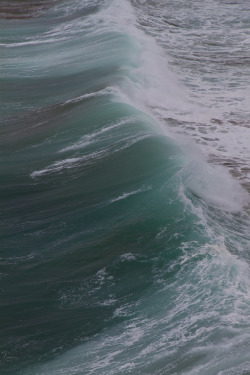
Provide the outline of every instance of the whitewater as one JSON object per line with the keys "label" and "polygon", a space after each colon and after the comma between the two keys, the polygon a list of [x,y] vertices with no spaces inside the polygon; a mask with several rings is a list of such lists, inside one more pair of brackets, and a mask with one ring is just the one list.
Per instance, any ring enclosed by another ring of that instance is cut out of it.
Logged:
{"label": "whitewater", "polygon": [[250,98],[250,3],[246,0],[189,0],[96,0],[28,1],[0,3],[1,54],[0,197],[0,283],[0,373],[6,375],[125,375],[129,374],[154,375],[250,375],[250,150],[249,102]]}

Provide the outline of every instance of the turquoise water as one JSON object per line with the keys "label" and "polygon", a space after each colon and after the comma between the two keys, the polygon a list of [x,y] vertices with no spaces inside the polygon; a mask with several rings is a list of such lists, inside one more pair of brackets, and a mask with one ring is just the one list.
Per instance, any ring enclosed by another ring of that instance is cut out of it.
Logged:
{"label": "turquoise water", "polygon": [[26,1],[1,5],[1,167],[1,253],[0,364],[1,374],[33,375],[84,374],[182,374],[217,375],[250,374],[250,339],[249,316],[250,312],[249,241],[249,95],[249,4],[245,1],[207,1],[205,5],[198,1],[122,1],[76,0],[46,3]]}

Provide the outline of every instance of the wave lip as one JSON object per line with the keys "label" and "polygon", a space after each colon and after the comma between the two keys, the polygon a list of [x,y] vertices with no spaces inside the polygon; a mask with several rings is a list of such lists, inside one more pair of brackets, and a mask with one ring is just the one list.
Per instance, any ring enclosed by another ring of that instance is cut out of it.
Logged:
{"label": "wave lip", "polygon": [[[15,253],[16,268],[7,268],[3,289],[12,308],[11,293],[15,287],[17,312],[6,314],[10,332],[15,332],[17,321],[30,332],[19,340],[13,350],[10,342],[7,349],[21,361],[33,361],[38,364],[21,372],[25,374],[45,374],[114,375],[126,373],[202,375],[244,369],[249,363],[249,341],[250,281],[247,260],[250,240],[246,206],[247,197],[236,181],[224,169],[199,160],[201,152],[194,153],[193,144],[186,142],[190,152],[183,153],[179,133],[184,132],[202,141],[196,148],[203,150],[210,144],[218,141],[207,132],[223,126],[216,108],[210,113],[202,95],[198,104],[188,97],[185,82],[178,82],[188,71],[174,66],[181,73],[178,78],[170,66],[170,55],[147,29],[139,24],[135,5],[149,18],[148,5],[152,11],[164,2],[136,1],[96,1],[100,6],[90,17],[78,15],[75,20],[76,9],[93,4],[91,0],[78,0],[73,3],[65,1],[61,7],[67,6],[67,16],[58,17],[58,25],[51,15],[41,28],[53,29],[35,40],[30,38],[12,45],[21,49],[4,49],[10,57],[9,77],[13,87],[19,86],[24,96],[20,105],[35,106],[40,120],[34,126],[34,133],[16,148],[10,157],[11,177],[3,187],[11,190],[5,205],[7,218],[3,220],[6,230],[6,240]],[[35,257],[20,256],[28,249],[36,249]],[[72,39],[62,45],[56,43],[56,37]],[[178,2],[164,3],[163,13]],[[30,138],[39,145],[27,147]],[[20,116],[15,125],[20,130],[19,121],[27,121]],[[211,122],[206,129],[207,111]],[[37,154],[33,161],[30,150]],[[184,28],[175,26],[175,33]],[[165,20],[159,13],[159,23]],[[15,99],[9,90],[10,101]],[[20,68],[19,81],[15,78]],[[55,44],[49,43],[55,35]],[[34,22],[27,27],[29,33]],[[56,359],[56,351],[62,353]],[[50,354],[55,360],[47,360]],[[172,52],[179,53],[177,46]],[[188,54],[185,63],[190,63]]]}

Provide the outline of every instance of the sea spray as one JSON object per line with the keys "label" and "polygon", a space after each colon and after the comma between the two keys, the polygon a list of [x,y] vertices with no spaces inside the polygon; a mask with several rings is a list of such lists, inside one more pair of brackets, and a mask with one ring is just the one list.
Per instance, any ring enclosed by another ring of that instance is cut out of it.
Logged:
{"label": "sea spray", "polygon": [[[248,196],[242,185],[247,186],[248,140],[247,109],[244,104],[247,76],[241,63],[239,71],[231,41],[237,41],[241,58],[246,46],[248,3],[233,4],[174,1],[94,1],[57,2],[36,18],[3,20],[3,90],[1,136],[1,266],[1,373],[25,375],[86,374],[237,374],[249,371],[249,240],[249,225]],[[220,47],[230,48],[233,59],[220,74],[225,55]],[[234,33],[228,33],[228,25],[234,28]],[[214,33],[218,34],[219,40],[215,43]],[[242,23],[233,22],[238,16]]]}

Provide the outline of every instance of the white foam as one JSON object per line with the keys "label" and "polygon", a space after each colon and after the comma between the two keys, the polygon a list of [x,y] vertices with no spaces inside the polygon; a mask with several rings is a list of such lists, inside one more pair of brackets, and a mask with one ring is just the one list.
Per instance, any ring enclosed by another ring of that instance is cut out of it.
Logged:
{"label": "white foam", "polygon": [[228,172],[226,169],[220,166],[211,166],[201,161],[193,161],[186,168],[186,176],[185,181],[187,186],[191,191],[210,205],[228,211],[236,212],[241,211],[248,201],[249,200],[248,195],[244,189],[239,184]]}
{"label": "white foam", "polygon": [[71,103],[76,103],[89,98],[96,97],[100,96],[107,95],[114,93],[114,91],[111,87],[107,87],[107,88],[98,91],[85,94],[82,95],[75,98],[73,98],[64,102],[62,105],[65,105]]}
{"label": "white foam", "polygon": [[131,261],[136,260],[136,255],[130,252],[131,253],[126,253],[120,256],[121,261]]}
{"label": "white foam", "polygon": [[121,195],[117,197],[112,199],[111,201],[110,199],[110,203],[113,203],[118,201],[123,200],[129,197],[129,196],[137,194],[142,192],[145,190],[139,189],[134,191],[133,191],[125,193],[124,193]]}
{"label": "white foam", "polygon": [[[237,172],[241,180],[249,182],[248,166],[250,161],[249,146],[250,138],[249,125],[241,123],[245,112],[246,116],[249,108],[249,89],[239,76],[239,86],[236,85],[234,76],[220,75],[224,86],[220,86],[220,81],[213,80],[213,72],[206,74],[207,81],[198,70],[191,71],[169,68],[169,57],[157,42],[163,45],[168,42],[168,37],[173,44],[178,33],[169,35],[169,31],[166,27],[165,18],[160,17],[157,6],[153,7],[150,16],[145,13],[142,6],[138,6],[137,11],[146,26],[138,25],[137,16],[130,3],[118,3],[107,9],[107,21],[112,23],[113,27],[117,30],[118,24],[122,24],[121,29],[131,36],[131,43],[136,51],[134,57],[134,66],[127,70],[123,81],[117,90],[124,101],[136,107],[155,119],[164,130],[167,135],[177,139],[181,146],[183,142],[179,133],[192,138],[197,144],[206,159],[215,164],[226,164],[227,159],[232,160],[230,171]],[[201,23],[200,30],[208,38],[209,29],[213,35],[214,18],[203,20],[205,12],[201,12],[200,17],[205,23]],[[188,47],[181,45],[186,39],[191,42],[197,36],[187,33],[186,29],[177,29],[183,39],[179,38],[175,43],[185,49]],[[227,192],[225,203],[221,195],[220,207],[232,199]],[[215,9],[208,4],[208,13],[217,16]],[[190,14],[178,14],[181,20],[189,19]],[[228,174],[221,169],[218,173],[222,177]],[[155,38],[146,34],[143,30],[152,32]],[[212,198],[207,192],[206,196],[211,202]],[[236,125],[231,124],[236,116]],[[220,7],[219,12],[223,12],[224,7]],[[171,119],[176,122],[171,126]],[[235,191],[236,182],[232,188]],[[225,186],[229,178],[226,177]],[[232,201],[235,202],[235,193]],[[180,73],[178,78],[176,72]],[[189,146],[193,148],[190,141]],[[245,43],[249,43],[244,39]]]}
{"label": "white foam", "polygon": [[100,150],[102,151],[94,152],[90,154],[75,158],[70,158],[58,161],[55,162],[43,169],[32,172],[30,175],[31,178],[39,177],[53,173],[57,173],[65,169],[71,169],[80,165],[83,161],[86,163],[95,161],[97,159],[101,158],[105,155],[106,151],[107,150]]}
{"label": "white foam", "polygon": [[63,170],[61,169],[64,169],[71,168],[76,165],[77,162],[79,162],[80,158],[70,158],[60,161],[58,161],[41,170],[32,172],[30,175],[32,178],[40,176],[54,172],[53,173]]}
{"label": "white foam", "polygon": [[0,46],[7,48],[14,48],[26,46],[32,46],[36,45],[45,44],[57,43],[61,41],[65,41],[69,39],[68,37],[61,37],[59,38],[53,38],[43,39],[39,40],[39,39],[34,40],[30,40],[22,42],[14,43],[4,43],[0,44]]}
{"label": "white foam", "polygon": [[[182,256],[169,269],[167,264],[157,273],[158,264],[152,271],[157,289],[154,284],[150,290],[132,306],[125,305],[114,312],[113,318],[126,316],[128,320],[110,326],[85,343],[65,353],[58,358],[42,366],[37,366],[32,373],[40,375],[77,374],[91,374],[114,375],[135,369],[136,373],[149,373],[150,366],[156,366],[151,373],[156,373],[158,360],[169,373],[198,374],[206,375],[219,372],[222,366],[228,366],[229,356],[239,362],[235,367],[235,372],[244,369],[249,362],[242,363],[247,356],[239,352],[239,344],[246,342],[249,356],[249,338],[250,284],[248,265],[230,253],[223,238],[219,238],[217,233],[211,233],[214,228],[210,228],[210,243],[200,245],[198,240],[182,243]],[[210,167],[204,160],[200,161],[193,155],[192,162],[179,174],[185,181],[181,188],[187,183],[189,189],[207,204],[220,209],[235,212],[241,210],[245,201],[245,194],[238,183],[222,167]],[[128,101],[139,108],[146,109],[153,116],[151,108],[160,103],[164,107],[162,111],[168,114],[168,110],[175,116],[175,101],[182,90],[168,91],[167,79],[160,85],[166,67],[163,56],[162,64],[156,63],[160,54],[157,46],[138,30],[134,34],[141,42],[141,46],[151,46],[155,56],[151,56],[148,50],[143,56],[143,47],[140,55],[148,58],[149,63],[134,70],[138,75],[133,83],[136,87],[135,94],[131,93],[135,87],[129,86],[133,79],[128,77],[128,85],[121,88]],[[131,25],[131,35],[135,31],[134,27],[135,17],[128,2],[115,2],[112,22],[116,31],[120,22],[124,29]],[[98,288],[106,281],[106,270],[101,270],[96,276]],[[207,222],[201,207],[193,207],[205,226]],[[125,199],[131,195],[140,193],[140,189],[130,192],[126,192],[113,200]],[[187,119],[185,101],[181,95],[176,111],[182,101],[184,105],[184,112],[178,115],[183,120]],[[137,135],[134,139],[127,139],[125,148],[144,138]],[[188,206],[193,204],[187,197],[184,191],[179,191]],[[48,166],[48,171],[59,166],[61,161]],[[180,370],[179,366],[188,361],[190,365]],[[106,302],[112,304],[114,300],[111,296]],[[78,158],[68,165],[78,163]],[[159,234],[159,240],[163,233],[164,227]],[[161,92],[157,91],[157,81]],[[134,314],[126,315],[134,309]],[[189,370],[193,363],[196,367]],[[172,77],[170,77],[170,89]]]}
{"label": "white foam", "polygon": [[[175,372],[175,366],[181,365],[187,357],[195,364],[191,371],[189,366],[183,370],[183,374],[202,373],[207,375],[214,372],[223,364],[230,365],[228,353],[237,353],[238,348],[245,342],[246,350],[249,346],[248,314],[250,306],[249,268],[246,268],[246,264],[233,256],[225,256],[225,251],[207,244],[199,248],[196,243],[187,243],[183,245],[186,250],[185,257],[189,257],[189,261],[176,264],[176,269],[171,271],[173,276],[170,284],[168,276],[168,269],[162,269],[163,277],[157,285],[157,293],[148,293],[146,298],[140,298],[134,303],[122,305],[114,311],[113,319],[126,317],[126,320],[111,326],[91,339],[42,366],[37,366],[26,374],[48,375],[63,374],[91,374],[114,375],[120,373],[125,369],[135,369],[136,373],[154,373],[170,362],[173,366],[170,373]],[[234,361],[234,366],[244,359],[244,353],[239,353],[238,360]],[[106,270],[99,270],[100,277],[107,278]],[[202,354],[202,360],[196,363],[197,354]],[[112,298],[105,303],[112,305],[114,302]],[[196,251],[196,259],[192,258]]]}
{"label": "white foam", "polygon": [[95,142],[98,137],[114,129],[118,128],[127,124],[132,124],[134,120],[134,119],[130,117],[131,118],[125,118],[120,120],[120,121],[113,123],[110,125],[104,127],[99,130],[85,135],[77,142],[60,150],[59,153],[73,150],[77,150],[85,147]]}
{"label": "white foam", "polygon": [[126,149],[130,147],[136,143],[140,142],[145,139],[149,138],[152,135],[150,134],[144,134],[140,136],[140,132],[138,135],[128,137],[123,139],[123,141],[126,141],[125,145],[120,146],[122,147],[116,148],[114,152],[118,152]]}

